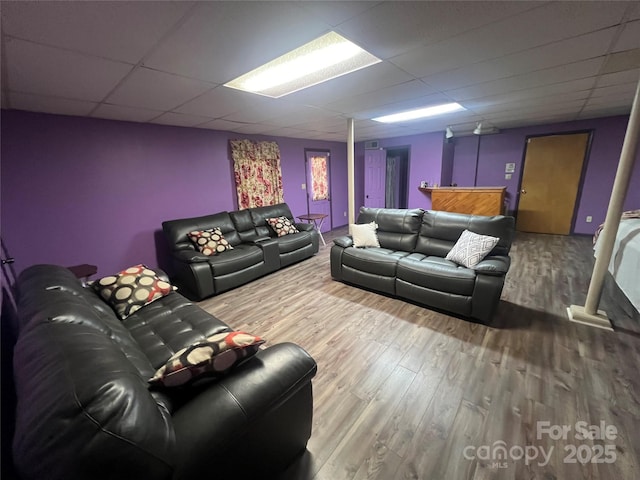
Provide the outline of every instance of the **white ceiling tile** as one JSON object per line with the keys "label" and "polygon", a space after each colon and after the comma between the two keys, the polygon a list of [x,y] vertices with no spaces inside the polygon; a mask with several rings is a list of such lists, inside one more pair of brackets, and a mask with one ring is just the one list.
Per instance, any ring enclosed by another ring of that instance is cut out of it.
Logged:
{"label": "white ceiling tile", "polygon": [[603,64],[604,57],[601,57],[578,62],[502,79],[453,90],[445,92],[450,96],[457,101],[461,101],[509,92],[555,84],[583,78],[595,77]]}
{"label": "white ceiling tile", "polygon": [[120,120],[136,122],[147,122],[157,117],[163,113],[160,111],[116,105],[102,104],[91,114],[92,117],[96,117],[108,119]]}
{"label": "white ceiling tile", "polygon": [[273,130],[273,127],[271,125],[261,124],[245,124],[238,126],[234,127],[234,131],[238,133],[249,134],[262,134]]}
{"label": "white ceiling tile", "polygon": [[239,128],[245,125],[241,123],[228,121],[221,119],[216,119],[209,122],[203,124],[197,125],[198,128],[202,128],[215,130],[228,131],[235,131],[236,128]]}
{"label": "white ceiling tile", "polygon": [[615,85],[598,87],[593,89],[591,93],[591,98],[595,98],[605,96],[621,94],[634,96],[635,91],[637,86],[637,82],[630,83],[622,84]]}
{"label": "white ceiling tile", "polygon": [[629,83],[637,83],[640,79],[640,69],[632,69],[629,70],[613,73],[601,75],[598,78],[597,82],[597,86],[600,87]]}
{"label": "white ceiling tile", "polygon": [[427,83],[441,90],[447,90],[488,81],[505,78],[534,71],[558,66],[604,55],[607,53],[611,41],[616,33],[618,26],[527,50],[495,59],[477,63],[468,66],[429,76],[422,79]]}
{"label": "white ceiling tile", "polygon": [[191,7],[191,2],[123,2],[11,2],[2,2],[2,9],[4,33],[24,39],[83,52],[107,58],[134,63],[138,62],[151,48]]}
{"label": "white ceiling tile", "polygon": [[393,58],[392,62],[417,77],[423,77],[466,65],[499,57],[615,25],[620,22],[625,8],[624,2],[549,2],[545,6],[531,10],[485,26],[434,45],[418,48]]}
{"label": "white ceiling tile", "polygon": [[595,96],[590,98],[584,108],[591,108],[595,106],[604,107],[608,106],[611,107],[627,107],[630,109],[632,105],[634,97],[634,92],[630,92],[626,93],[614,93],[609,95]]}
{"label": "white ceiling tile", "polygon": [[270,104],[275,100],[269,98],[221,86],[215,88],[175,109],[176,112],[213,117],[222,117],[249,107],[262,108]]}
{"label": "white ceiling tile", "polygon": [[629,115],[631,108],[622,106],[610,107],[595,106],[592,108],[586,108],[576,117],[579,119],[587,119],[605,117],[621,115]]}
{"label": "white ceiling tile", "polygon": [[105,101],[115,104],[163,110],[171,110],[215,87],[214,85],[180,76],[143,68],[138,68],[132,72]]}
{"label": "white ceiling tile", "polygon": [[11,108],[21,110],[59,114],[63,115],[86,116],[96,107],[97,103],[55,97],[51,97],[28,94],[14,92],[10,92],[8,95]]}
{"label": "white ceiling tile", "polygon": [[399,54],[413,48],[418,48],[456,35],[461,33],[529,9],[537,4],[530,2],[486,2],[382,2],[360,15],[340,25],[339,30],[349,38],[375,55],[385,59]]}
{"label": "white ceiling tile", "polygon": [[309,1],[301,3],[301,6],[313,16],[318,18],[329,25],[336,26],[350,19],[375,6],[375,3],[362,1]]}
{"label": "white ceiling tile", "polygon": [[308,18],[308,12],[294,2],[209,2],[203,4],[145,61],[145,65],[156,69],[222,84],[316,38],[329,30],[329,26],[321,21]]}
{"label": "white ceiling tile", "polygon": [[613,49],[614,52],[628,50],[640,48],[640,20],[629,22],[625,24],[624,28]]}
{"label": "white ceiling tile", "polygon": [[632,50],[627,50],[613,53],[607,56],[604,64],[601,70],[602,74],[612,73],[630,70],[640,68],[640,47]]}
{"label": "white ceiling tile", "polygon": [[153,119],[151,123],[189,127],[199,125],[211,121],[211,117],[193,115],[171,112],[167,112]]}
{"label": "white ceiling tile", "polygon": [[[425,97],[434,93],[434,89],[417,80],[414,80],[409,82],[379,89],[371,92],[353,96],[348,99],[344,99],[338,102],[331,103],[327,106],[342,113],[353,113],[364,110],[369,110],[381,105],[393,104],[407,100],[411,100],[417,97]],[[441,94],[437,94],[433,101],[437,102],[441,100]]]}
{"label": "white ceiling tile", "polygon": [[354,118],[363,119],[368,119],[390,114],[411,110],[416,108],[432,106],[451,102],[450,98],[440,93],[415,98],[408,100],[395,102],[377,106],[367,110],[363,109],[349,114]]}
{"label": "white ceiling tile", "polygon": [[131,65],[54,48],[14,39],[10,39],[5,42],[7,64],[6,68],[9,88],[13,91],[91,101],[101,101],[131,69]]}
{"label": "white ceiling tile", "polygon": [[590,96],[590,90],[582,90],[575,92],[570,92],[559,94],[533,98],[526,99],[522,99],[516,102],[497,103],[489,102],[484,102],[480,100],[473,106],[469,106],[470,109],[479,114],[495,113],[500,112],[513,111],[520,112],[523,108],[539,106],[557,106],[567,102],[584,101]]}

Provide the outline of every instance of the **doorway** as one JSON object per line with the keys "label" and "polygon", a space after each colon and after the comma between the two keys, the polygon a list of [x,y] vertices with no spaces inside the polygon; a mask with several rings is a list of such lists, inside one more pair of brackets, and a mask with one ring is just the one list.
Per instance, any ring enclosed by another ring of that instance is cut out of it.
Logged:
{"label": "doorway", "polygon": [[590,136],[590,133],[575,133],[533,137],[527,139],[524,164],[517,211],[516,230],[537,233],[569,235],[571,231],[574,218],[575,207]]}
{"label": "doorway", "polygon": [[407,208],[408,200],[409,156],[409,147],[394,147],[387,149],[377,149],[365,150],[365,196],[364,203],[365,207],[382,208]]}
{"label": "doorway", "polygon": [[330,188],[330,152],[327,150],[315,150],[305,149],[305,158],[307,201],[307,214],[324,214],[326,216],[322,224],[321,232],[326,232],[332,229],[331,203]]}

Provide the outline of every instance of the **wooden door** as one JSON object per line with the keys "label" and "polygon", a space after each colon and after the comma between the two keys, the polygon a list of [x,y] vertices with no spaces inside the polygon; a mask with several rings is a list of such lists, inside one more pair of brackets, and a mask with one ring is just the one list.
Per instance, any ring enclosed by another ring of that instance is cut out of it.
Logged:
{"label": "wooden door", "polygon": [[382,149],[377,150],[365,150],[365,180],[364,184],[365,195],[364,206],[368,207],[381,208],[385,207],[386,168],[386,151]]}
{"label": "wooden door", "polygon": [[306,162],[307,188],[307,213],[325,214],[327,216],[324,220],[321,231],[324,232],[330,231],[332,227],[330,187],[330,153],[327,151],[321,151],[305,150]]}
{"label": "wooden door", "polygon": [[571,229],[581,174],[589,138],[589,133],[580,133],[529,138],[527,142],[523,174],[517,214],[516,230],[539,233],[568,235]]}

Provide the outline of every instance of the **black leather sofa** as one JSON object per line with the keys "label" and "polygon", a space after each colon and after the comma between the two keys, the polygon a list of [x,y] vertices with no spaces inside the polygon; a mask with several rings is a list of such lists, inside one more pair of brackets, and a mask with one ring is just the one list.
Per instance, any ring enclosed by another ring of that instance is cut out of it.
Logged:
{"label": "black leather sofa", "polygon": [[37,265],[24,270],[17,281],[19,329],[14,358],[14,373],[17,396],[16,425],[12,451],[16,468],[22,480],[136,480],[214,478],[265,478],[286,468],[305,448],[312,426],[312,378],[316,372],[316,363],[301,347],[290,343],[277,344],[261,350],[222,378],[204,386],[162,390],[149,388],[147,380],[175,351],[215,333],[230,330],[228,326],[175,292],[153,302],[121,321],[109,306],[89,287],[84,287],[69,270],[59,266]]}
{"label": "black leather sofa", "polygon": [[[206,216],[165,221],[162,225],[164,234],[169,244],[171,252],[171,269],[170,274],[174,282],[188,298],[200,300],[236,287],[284,267],[315,255],[319,248],[319,235],[312,225],[305,223],[296,223],[287,204],[283,203],[271,206],[253,208],[230,212],[222,212]],[[210,229],[220,227],[226,240],[232,245],[233,249],[214,256],[208,256],[201,254],[187,236],[190,231]],[[268,225],[265,219],[286,216],[300,232],[279,237]]]}
{"label": "black leather sofa", "polygon": [[[438,211],[425,211],[421,209],[387,209],[362,207],[356,223],[363,224],[375,221],[378,226],[377,233],[380,247],[354,248],[351,236],[345,236],[335,239],[330,254],[331,274],[334,279],[398,297],[488,323],[491,319],[498,304],[510,262],[509,253],[514,232],[514,218],[509,216],[478,216]],[[499,237],[499,243],[473,270],[444,259],[465,229],[479,234]]]}

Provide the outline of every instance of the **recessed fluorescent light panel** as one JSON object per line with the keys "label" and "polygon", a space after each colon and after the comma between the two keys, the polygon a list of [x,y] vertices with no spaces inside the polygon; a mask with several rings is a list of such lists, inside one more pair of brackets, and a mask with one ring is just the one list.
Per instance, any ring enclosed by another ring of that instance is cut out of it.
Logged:
{"label": "recessed fluorescent light panel", "polygon": [[381,62],[378,58],[364,50],[335,32],[330,32],[229,82],[225,86],[249,92],[277,98],[363,68]]}
{"label": "recessed fluorescent light panel", "polygon": [[457,103],[447,103],[449,104],[444,104],[412,110],[384,116],[373,118],[374,121],[385,123],[390,123],[414,120],[429,117],[436,116],[466,109]]}

